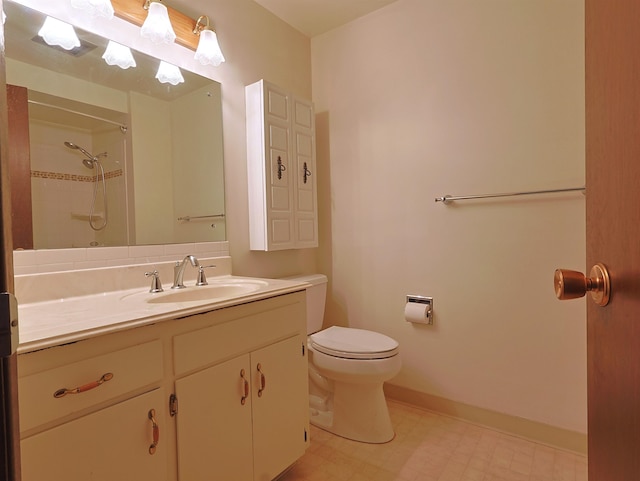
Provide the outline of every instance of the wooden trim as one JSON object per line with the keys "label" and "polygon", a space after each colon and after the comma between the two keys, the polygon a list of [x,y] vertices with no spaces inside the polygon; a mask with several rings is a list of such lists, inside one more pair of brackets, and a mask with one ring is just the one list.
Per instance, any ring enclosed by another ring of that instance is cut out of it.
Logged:
{"label": "wooden trim", "polygon": [[[167,7],[171,23],[176,35],[176,43],[196,51],[199,40],[199,35],[194,34],[193,30],[196,24],[196,20],[168,6]],[[111,0],[116,16],[132,23],[138,26],[142,26],[147,16],[147,10],[143,9],[144,0]]]}
{"label": "wooden trim", "polygon": [[506,433],[551,446],[567,450],[578,454],[587,455],[587,435],[577,432],[478,407],[454,401],[391,384],[384,384],[385,393],[389,398],[449,416],[454,417]]}
{"label": "wooden trim", "polygon": [[13,249],[33,249],[32,204],[29,129],[28,106],[28,93],[27,88],[21,86],[7,85],[7,95],[9,118],[9,166],[11,182],[12,222]]}

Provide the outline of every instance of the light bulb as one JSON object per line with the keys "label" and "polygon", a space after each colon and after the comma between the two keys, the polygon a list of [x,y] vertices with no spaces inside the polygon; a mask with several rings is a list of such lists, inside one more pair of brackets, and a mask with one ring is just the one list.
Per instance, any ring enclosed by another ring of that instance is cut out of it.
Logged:
{"label": "light bulb", "polygon": [[203,65],[210,64],[214,66],[219,66],[225,59],[222,53],[217,40],[217,36],[215,32],[208,29],[200,30],[200,37],[197,49],[194,58]]}
{"label": "light bulb", "polygon": [[169,83],[173,85],[177,85],[184,82],[184,79],[179,68],[176,66],[160,60],[160,64],[157,72],[156,77],[161,83]]}
{"label": "light bulb", "polygon": [[154,43],[161,43],[170,44],[175,41],[176,35],[171,25],[167,8],[163,4],[156,2],[152,2],[149,6],[147,17],[140,30],[142,36],[149,39]]}
{"label": "light bulb", "polygon": [[71,4],[74,8],[88,11],[92,17],[96,17],[100,16],[111,20],[114,16],[114,9],[112,5],[110,0],[71,0]]}
{"label": "light bulb", "polygon": [[47,16],[38,34],[49,45],[59,46],[66,50],[71,50],[81,45],[79,40],[72,25],[48,16]]}
{"label": "light bulb", "polygon": [[106,49],[102,57],[108,65],[116,65],[123,69],[127,69],[131,67],[136,67],[136,63],[131,51],[129,48],[113,41],[109,41]]}

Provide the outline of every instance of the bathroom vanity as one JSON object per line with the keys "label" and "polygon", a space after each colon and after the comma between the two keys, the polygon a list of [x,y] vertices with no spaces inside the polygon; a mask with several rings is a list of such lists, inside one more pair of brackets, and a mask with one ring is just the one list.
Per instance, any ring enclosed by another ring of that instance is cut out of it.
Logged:
{"label": "bathroom vanity", "polygon": [[[308,397],[304,284],[284,281],[256,280],[224,276],[212,279],[209,286],[151,294],[143,287],[24,305],[20,313],[26,331],[18,352],[20,424],[23,480],[63,479],[68,480],[177,480],[232,479],[238,481],[271,480],[297,460],[308,447]],[[58,336],[38,326],[40,316],[48,316],[63,327]],[[79,327],[90,312],[95,319],[87,327]]]}

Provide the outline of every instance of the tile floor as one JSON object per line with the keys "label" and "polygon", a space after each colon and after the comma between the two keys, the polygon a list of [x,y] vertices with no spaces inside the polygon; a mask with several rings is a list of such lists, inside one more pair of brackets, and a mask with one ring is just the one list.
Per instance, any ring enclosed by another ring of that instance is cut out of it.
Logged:
{"label": "tile floor", "polygon": [[312,426],[310,447],[305,455],[286,473],[281,477],[279,481],[587,481],[587,462],[584,456],[550,447],[393,401],[389,401],[390,413],[396,433],[395,439],[388,443],[380,445],[363,444],[338,437]]}

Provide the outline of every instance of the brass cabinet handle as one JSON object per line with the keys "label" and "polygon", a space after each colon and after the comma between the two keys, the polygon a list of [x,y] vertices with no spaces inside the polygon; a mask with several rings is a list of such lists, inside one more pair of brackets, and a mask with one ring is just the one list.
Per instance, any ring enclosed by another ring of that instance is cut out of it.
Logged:
{"label": "brass cabinet handle", "polygon": [[249,383],[247,379],[245,377],[245,370],[241,368],[240,376],[243,383],[243,391],[244,395],[241,398],[241,405],[245,405],[247,399],[249,395]]}
{"label": "brass cabinet handle", "polygon": [[310,170],[308,169],[307,162],[304,162],[303,169],[303,180],[306,185],[308,178],[308,176],[309,178],[312,174]]}
{"label": "brass cabinet handle", "polygon": [[150,409],[148,413],[148,417],[152,424],[152,437],[153,441],[149,448],[149,454],[153,455],[156,451],[157,446],[159,442],[159,427],[155,418],[155,413],[156,415],[155,409]]}
{"label": "brass cabinet handle", "polygon": [[286,172],[286,166],[283,164],[281,156],[278,156],[277,161],[277,177],[280,181],[282,179],[282,175],[285,170]]}
{"label": "brass cabinet handle", "polygon": [[563,300],[579,298],[584,296],[586,292],[590,292],[593,299],[599,306],[606,306],[610,300],[611,292],[611,285],[610,276],[607,268],[604,264],[598,263],[592,267],[589,278],[577,271],[561,269],[556,270],[554,276],[554,286],[556,295],[558,299]]}
{"label": "brass cabinet handle", "polygon": [[266,379],[264,374],[261,369],[261,365],[259,362],[257,365],[257,370],[260,375],[260,387],[258,391],[258,397],[261,397],[265,389],[266,385]]}
{"label": "brass cabinet handle", "polygon": [[77,394],[85,392],[98,387],[104,383],[112,379],[114,375],[111,373],[105,373],[100,379],[72,389],[63,388],[58,390],[54,392],[53,396],[56,398],[61,398],[69,394]]}

